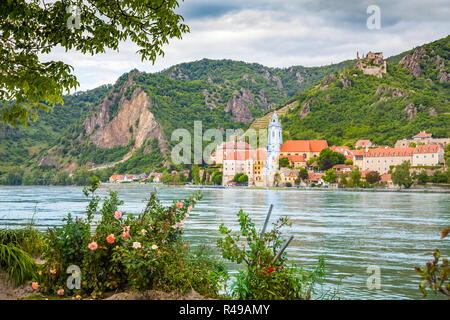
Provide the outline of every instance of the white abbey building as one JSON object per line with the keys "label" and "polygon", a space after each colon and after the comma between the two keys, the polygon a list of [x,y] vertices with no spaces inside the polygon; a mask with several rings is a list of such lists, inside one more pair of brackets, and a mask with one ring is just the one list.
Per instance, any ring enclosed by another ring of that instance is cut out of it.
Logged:
{"label": "white abbey building", "polygon": [[278,116],[275,112],[268,126],[268,140],[267,148],[252,149],[246,142],[237,142],[234,140],[230,142],[226,142],[217,147],[214,157],[215,161],[223,164],[223,176],[222,183],[225,185],[233,184],[232,180],[236,174],[241,173],[248,176],[248,185],[267,186],[274,186],[275,175],[278,171],[278,159],[282,142],[282,137],[281,124],[278,120]]}
{"label": "white abbey building", "polygon": [[280,149],[282,144],[282,132],[281,123],[277,120],[279,119],[275,111],[269,124],[268,129],[267,161],[263,169],[263,173],[264,177],[263,180],[263,184],[267,186],[274,186],[274,179],[275,175],[278,171],[278,158],[280,153]]}

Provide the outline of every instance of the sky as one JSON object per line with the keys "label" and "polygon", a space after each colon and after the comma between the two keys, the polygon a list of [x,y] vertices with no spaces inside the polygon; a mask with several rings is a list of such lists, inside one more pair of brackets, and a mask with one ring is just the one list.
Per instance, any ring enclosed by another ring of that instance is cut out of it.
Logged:
{"label": "sky", "polygon": [[[118,51],[111,51],[93,56],[56,48],[44,60],[60,60],[74,67],[74,73],[80,84],[76,91],[91,89],[104,84],[114,83],[121,75],[135,68],[147,72],[157,72],[176,64],[208,58],[213,59],[231,59],[252,63],[256,62],[269,67],[287,67],[296,65],[309,66],[320,66],[355,58],[357,50],[360,54],[370,51],[382,51],[385,57],[391,56],[446,36],[450,33],[450,2],[446,0],[270,0],[185,0],[176,11],[183,16],[191,32],[184,35],[182,39],[172,39],[169,44],[163,47],[165,57],[159,56],[154,64],[149,61],[141,62],[140,55],[136,54],[138,48],[130,41],[122,42]],[[368,7],[374,5],[379,6],[380,28],[368,28],[367,19],[373,25],[374,10],[367,12]]]}

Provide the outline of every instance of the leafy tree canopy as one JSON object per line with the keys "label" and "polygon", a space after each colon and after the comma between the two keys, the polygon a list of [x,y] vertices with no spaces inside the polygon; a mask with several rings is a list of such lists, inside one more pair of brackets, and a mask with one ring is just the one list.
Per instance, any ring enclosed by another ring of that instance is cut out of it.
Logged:
{"label": "leafy tree canopy", "polygon": [[376,171],[371,171],[367,173],[366,177],[366,181],[372,184],[378,183],[381,179],[381,178],[380,174]]}
{"label": "leafy tree canopy", "polygon": [[403,186],[406,188],[410,188],[413,183],[413,181],[410,172],[410,163],[409,161],[405,161],[400,165],[395,166],[393,172],[391,176],[393,183],[399,186]]}
{"label": "leafy tree canopy", "polygon": [[39,110],[48,111],[49,105],[54,107],[56,103],[63,103],[62,93],[76,88],[79,84],[75,76],[71,73],[74,68],[60,61],[52,61],[44,62],[40,56],[49,53],[57,46],[70,50],[75,50],[85,54],[93,54],[103,53],[108,49],[118,50],[119,42],[128,39],[138,45],[142,60],[148,59],[154,62],[157,56],[164,54],[162,48],[172,37],[181,38],[183,33],[189,32],[189,27],[183,23],[183,17],[173,11],[179,6],[178,0],[158,0],[154,1],[142,0],[113,1],[101,0],[67,0],[61,1],[39,0],[8,0],[0,2],[0,118],[2,122],[16,126],[19,120],[25,127],[30,114],[35,121]]}
{"label": "leafy tree canopy", "polygon": [[325,173],[325,175],[321,177],[325,182],[334,183],[336,182],[338,177],[336,173],[336,170],[332,169],[328,169]]}
{"label": "leafy tree canopy", "polygon": [[279,165],[280,169],[282,167],[289,167],[290,163],[288,157],[283,157],[279,158]]}
{"label": "leafy tree canopy", "polygon": [[248,181],[248,176],[244,174],[245,175],[241,175],[238,179],[238,182],[241,183],[247,183]]}
{"label": "leafy tree canopy", "polygon": [[326,148],[321,151],[318,158],[318,162],[322,170],[327,170],[337,164],[342,164],[344,163],[346,159],[344,155],[340,153],[334,151],[329,148]]}

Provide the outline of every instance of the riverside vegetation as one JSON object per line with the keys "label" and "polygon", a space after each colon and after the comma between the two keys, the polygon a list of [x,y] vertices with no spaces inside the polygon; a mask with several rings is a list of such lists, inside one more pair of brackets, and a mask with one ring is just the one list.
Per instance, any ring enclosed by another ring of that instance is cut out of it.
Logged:
{"label": "riverside vegetation", "polygon": [[[218,231],[226,237],[218,240],[218,246],[224,258],[237,263],[246,262],[236,278],[231,279],[231,287],[226,287],[230,279],[223,260],[217,258],[208,247],[192,248],[182,239],[184,221],[201,197],[201,193],[193,194],[188,198],[166,207],[160,204],[155,194],[151,194],[143,212],[138,215],[125,215],[117,209],[123,202],[118,199],[116,192],[111,191],[109,196],[102,199],[95,193],[100,181],[94,178],[90,187],[84,188],[83,192],[89,200],[85,219],[68,215],[61,227],[49,228],[44,234],[30,227],[24,230],[2,230],[0,238],[0,267],[7,272],[4,281],[13,281],[16,286],[31,280],[33,289],[47,297],[101,299],[108,292],[138,291],[153,290],[186,292],[193,289],[204,297],[226,299],[311,299],[310,293],[317,280],[324,278],[324,262],[322,258],[316,268],[306,270],[288,262],[286,252],[274,263],[270,263],[282,243],[281,228],[290,224],[285,217],[273,224],[274,228],[263,235],[262,241],[256,240],[257,232],[249,216],[240,210],[238,215],[242,236],[246,237],[249,249],[238,247],[239,236],[232,235],[230,230],[221,225]],[[70,266],[80,267],[80,288],[71,290],[66,287],[68,276],[67,271]],[[43,258],[44,263],[36,264],[31,256]]]}

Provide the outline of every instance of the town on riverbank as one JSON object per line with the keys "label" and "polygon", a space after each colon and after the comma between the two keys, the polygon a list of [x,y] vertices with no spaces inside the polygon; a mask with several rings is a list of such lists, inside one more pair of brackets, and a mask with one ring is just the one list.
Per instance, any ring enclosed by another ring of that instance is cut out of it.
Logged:
{"label": "town on riverbank", "polygon": [[378,190],[387,189],[412,188],[418,191],[444,191],[450,188],[450,172],[448,166],[450,159],[450,138],[433,138],[432,134],[421,132],[412,137],[398,140],[394,147],[375,145],[369,140],[360,139],[352,146],[329,146],[326,140],[289,140],[281,143],[281,126],[275,113],[269,127],[269,142],[267,148],[253,148],[246,141],[237,141],[236,137],[217,146],[212,155],[213,164],[209,165],[193,165],[190,170],[157,172],[134,174],[112,175],[109,179],[109,183],[145,183],[188,184],[205,186],[244,187],[290,187],[305,188],[350,189],[369,188]]}

